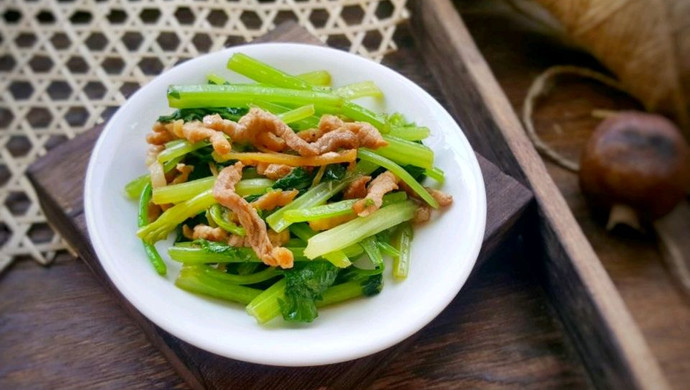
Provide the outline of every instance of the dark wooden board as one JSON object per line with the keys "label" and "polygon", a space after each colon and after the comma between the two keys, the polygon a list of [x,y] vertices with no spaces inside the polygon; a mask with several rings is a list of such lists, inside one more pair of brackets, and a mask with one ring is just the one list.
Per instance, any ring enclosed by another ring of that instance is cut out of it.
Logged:
{"label": "dark wooden board", "polygon": [[[423,353],[425,363],[440,367],[459,367],[465,361],[463,353],[471,352],[473,347],[483,349],[482,344],[458,343],[456,333],[473,323],[455,315],[463,312],[461,304],[459,310],[449,310],[432,324],[429,328],[443,331],[425,331],[398,346],[371,357],[330,367],[295,369],[284,369],[246,364],[216,357],[180,342],[153,326],[125,303],[126,309],[143,327],[149,337],[192,386],[222,387],[231,383],[235,385],[250,384],[255,387],[269,387],[278,383],[300,387],[307,387],[327,384],[333,387],[346,387],[355,383],[372,381],[385,362],[398,369],[405,370],[421,383],[445,384],[460,383],[474,383],[484,372],[459,372],[452,382],[443,375],[428,375],[423,371],[410,370],[417,366],[414,359],[410,359],[407,352],[422,349],[419,339],[436,341],[440,347]],[[86,157],[84,145],[93,144],[96,132],[91,132],[55,150],[51,161],[50,155],[32,167],[32,177],[49,217],[82,254],[88,264],[97,266],[85,238],[83,220],[80,216],[81,192],[78,185],[58,178],[82,177]],[[525,283],[505,283],[504,291],[510,292],[514,289],[525,289],[538,306],[530,308],[529,303],[521,310],[514,310],[508,323],[514,322],[514,317],[524,320],[503,338],[504,342],[511,340],[519,333],[539,329],[540,340],[531,340],[530,347],[548,340],[560,356],[550,369],[524,376],[512,374],[514,383],[538,385],[583,384],[583,379],[575,363],[568,358],[568,346],[562,342],[560,330],[538,298],[543,299],[538,290],[530,290]],[[500,236],[510,233],[496,228],[500,226],[510,226],[523,213],[530,195],[513,180],[482,162],[488,186],[490,216],[487,231],[489,242],[497,243]],[[497,200],[512,205],[511,210],[497,213],[492,203]],[[477,359],[478,367],[497,369],[486,360]],[[442,351],[444,346],[459,359],[450,361]],[[495,249],[491,244],[483,252],[484,258]],[[563,382],[554,381],[553,374],[568,379]],[[512,271],[500,270],[496,274],[511,275]],[[80,156],[80,163],[74,163],[71,156]],[[516,305],[512,304],[504,306],[508,310]],[[492,349],[501,352],[502,345]],[[486,384],[496,383],[491,380],[484,380]],[[487,278],[484,283],[491,283],[492,278]],[[504,320],[495,322],[507,326]],[[483,329],[473,329],[480,334]],[[502,178],[501,182],[491,178]],[[516,361],[515,368],[521,366]]]}
{"label": "dark wooden board", "polygon": [[638,327],[604,269],[542,161],[526,136],[520,122],[450,0],[433,1],[413,1],[411,5],[415,35],[430,67],[439,81],[453,80],[453,83],[441,82],[441,86],[450,103],[451,109],[463,126],[473,146],[493,162],[534,191],[539,214],[525,239],[532,250],[535,268],[540,271],[541,279],[561,317],[573,338],[594,381],[598,386],[610,388],[643,388],[652,389],[667,388],[668,384]]}

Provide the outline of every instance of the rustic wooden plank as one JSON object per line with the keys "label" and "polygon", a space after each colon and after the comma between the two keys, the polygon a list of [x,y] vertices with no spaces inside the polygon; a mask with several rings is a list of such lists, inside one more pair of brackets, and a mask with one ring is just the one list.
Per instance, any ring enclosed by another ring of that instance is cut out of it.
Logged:
{"label": "rustic wooden plank", "polygon": [[[652,234],[642,235],[626,229],[617,229],[612,232],[605,231],[605,219],[590,210],[579,188],[577,176],[545,159],[546,167],[565,198],[579,224],[620,294],[672,386],[681,387],[690,380],[690,308],[687,298],[671,275],[661,256],[657,243]],[[520,112],[526,92],[533,78],[544,69],[554,65],[571,64],[597,69],[601,66],[589,55],[583,51],[563,43],[553,31],[523,15],[517,13],[500,0],[486,0],[480,3],[465,0],[455,2],[474,40],[515,110]],[[591,115],[592,109],[621,110],[642,109],[641,104],[629,96],[592,81],[576,78],[563,78],[537,106],[534,113],[534,121],[537,131],[546,142],[570,158],[578,159],[583,146],[600,120]],[[679,226],[673,228],[686,237],[690,234],[687,227]]]}
{"label": "rustic wooden plank", "polygon": [[[395,357],[408,346],[414,345],[414,337],[397,347],[384,351],[371,357],[326,367],[292,369],[258,366],[217,357],[181,342],[148,322],[127,303],[123,301],[124,308],[142,325],[145,332],[157,347],[170,359],[174,366],[193,387],[223,388],[229,385],[250,385],[255,388],[271,388],[278,382],[301,388],[316,387],[326,383],[335,388],[345,388],[365,380],[371,381],[383,365],[375,362],[396,361]],[[81,192],[78,184],[64,178],[82,178],[88,156],[84,151],[90,150],[98,131],[93,131],[59,147],[32,167],[30,175],[50,219],[73,245],[103,282],[107,284],[107,279],[100,268],[89,245],[81,212]],[[487,244],[482,253],[482,258],[489,256],[503,236],[509,234],[510,227],[518,221],[528,205],[531,195],[519,183],[505,175],[485,160],[479,159],[488,185],[488,193],[490,214],[487,226]],[[399,359],[404,364],[415,364],[407,359]]]}
{"label": "rustic wooden plank", "polygon": [[49,268],[39,267],[31,263],[20,268],[18,264],[0,276],[0,293],[3,298],[0,302],[0,388],[7,389],[91,388],[140,389],[163,388],[187,388],[185,382],[172,368],[168,360],[147,339],[136,322],[124,313],[114,298],[81,262],[77,262],[66,253]]}
{"label": "rustic wooden plank", "polygon": [[[543,268],[543,282],[577,345],[594,380],[598,386],[616,388],[667,388],[668,384],[634,321],[577,223],[538,155],[527,138],[517,117],[450,1],[412,1],[413,23],[418,41],[454,112],[475,147],[503,169],[530,186],[535,193],[540,213],[537,236],[530,238],[542,256],[537,264]],[[484,115],[472,116],[477,110],[483,111]]]}
{"label": "rustic wooden plank", "polygon": [[[83,178],[89,156],[85,151],[91,150],[102,127],[79,136],[73,140],[56,148],[54,152],[39,160],[30,168],[30,176],[49,219],[80,255],[104,285],[108,285],[118,297],[128,314],[141,324],[146,334],[171,362],[176,369],[192,387],[222,388],[227,385],[241,381],[256,388],[269,388],[278,381],[300,387],[311,387],[323,383],[328,383],[335,388],[347,388],[356,377],[358,382],[372,377],[372,373],[379,368],[374,362],[391,360],[416,338],[412,338],[399,347],[391,348],[370,357],[327,367],[289,368],[266,367],[220,358],[178,340],[144,318],[113,288],[98,262],[88,241],[82,206],[82,191],[74,187],[81,187],[84,183],[67,180],[65,178]],[[487,194],[489,214],[487,220],[486,239],[487,245],[482,249],[481,260],[491,255],[499,242],[509,234],[512,226],[517,222],[529,203],[531,196],[529,192],[486,160],[478,156],[487,185]],[[349,371],[349,375],[341,374]]]}

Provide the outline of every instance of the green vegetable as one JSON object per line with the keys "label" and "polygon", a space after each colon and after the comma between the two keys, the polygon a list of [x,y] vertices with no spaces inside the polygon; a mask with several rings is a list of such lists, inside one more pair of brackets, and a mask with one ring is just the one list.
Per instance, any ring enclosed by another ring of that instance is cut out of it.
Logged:
{"label": "green vegetable", "polygon": [[281,314],[281,309],[278,301],[284,299],[285,295],[286,283],[286,279],[281,279],[265,290],[253,299],[246,307],[247,313],[255,317],[259,324],[263,324],[267,322]]}
{"label": "green vegetable", "polygon": [[180,119],[185,122],[196,121],[202,121],[205,116],[208,115],[218,114],[224,119],[236,121],[248,112],[247,108],[242,107],[203,107],[199,108],[185,108],[179,109],[168,115],[159,116],[158,121],[163,123],[175,121]]}
{"label": "green vegetable", "polygon": [[192,198],[176,205],[168,209],[153,222],[146,226],[142,227],[137,231],[137,235],[146,242],[151,244],[164,238],[181,223],[187,219],[193,217],[202,212],[216,202],[214,198],[211,190],[207,190]]}
{"label": "green vegetable", "polygon": [[180,141],[170,146],[166,145],[166,149],[159,154],[157,158],[158,162],[165,163],[172,160],[185,155],[196,150],[203,148],[211,144],[207,141],[202,141],[192,144],[185,140],[177,140]]}
{"label": "green vegetable", "polygon": [[227,64],[227,68],[245,76],[258,82],[285,88],[300,90],[310,90],[315,91],[324,89],[313,85],[301,78],[289,74],[251,57],[241,53],[236,53],[232,55]]}
{"label": "green vegetable", "polygon": [[[139,199],[138,220],[138,226],[141,228],[145,227],[149,223],[148,214],[148,209],[151,197],[151,183],[147,182],[143,188]],[[143,241],[143,245],[148,259],[158,274],[164,276],[167,272],[167,267],[164,261],[159,254],[155,246],[150,243]]]}
{"label": "green vegetable", "polygon": [[259,85],[219,85],[205,84],[203,85],[171,85],[168,90],[168,102],[171,107],[178,108],[219,107],[247,106],[258,101],[266,101],[272,103],[295,105],[307,105],[312,104],[316,107],[334,107],[342,106],[344,102],[342,97],[329,93],[282,88]]}
{"label": "green vegetable", "polygon": [[[228,63],[228,68],[257,82],[296,90],[323,91],[324,88],[312,85],[299,77],[293,76],[251,57],[239,53],[232,56]],[[377,114],[363,107],[351,102],[345,102],[341,101],[337,104],[331,104],[323,100],[315,107],[319,113],[342,114],[356,121],[365,121],[370,123],[381,131],[387,132],[385,120]],[[290,103],[289,101],[285,104],[302,104],[297,102]],[[334,93],[330,96],[337,96]]]}
{"label": "green vegetable", "polygon": [[[327,218],[354,214],[352,207],[359,199],[349,199],[341,201],[309,208],[305,208],[294,210],[289,210],[285,212],[284,219],[289,222],[304,222]],[[403,201],[407,199],[406,193],[402,192],[395,192],[384,195],[383,200],[383,206]]]}
{"label": "green vegetable", "polygon": [[312,261],[286,271],[285,274],[286,285],[284,298],[278,300],[283,318],[287,321],[304,322],[312,322],[318,315],[318,311],[316,305],[316,301],[322,299],[322,295],[325,290],[333,284],[338,273],[338,268],[327,262],[321,261]]}
{"label": "green vegetable", "polygon": [[296,189],[300,191],[308,189],[311,185],[313,177],[314,176],[301,167],[296,167],[298,168],[293,169],[289,174],[279,179],[274,183],[272,187],[273,189],[288,190]]}
{"label": "green vegetable", "polygon": [[309,239],[304,254],[311,259],[349,246],[359,242],[365,238],[397,225],[402,222],[412,219],[417,206],[412,201],[403,201],[380,209],[366,217],[360,217],[318,234]]}
{"label": "green vegetable", "polygon": [[331,85],[331,76],[329,72],[324,70],[317,70],[319,71],[314,71],[300,74],[296,76],[301,79],[314,86],[327,87]]}
{"label": "green vegetable", "polygon": [[134,179],[125,185],[125,193],[129,199],[138,199],[142,192],[145,186],[150,183],[150,174],[145,174]]}
{"label": "green vegetable", "polygon": [[439,208],[438,202],[428,193],[428,191],[420,184],[406,171],[401,167],[390,160],[385,158],[366,148],[360,148],[358,151],[358,156],[360,159],[374,163],[389,170],[412,189],[416,193],[433,208]]}
{"label": "green vegetable", "polygon": [[284,112],[278,115],[281,120],[287,124],[300,121],[310,117],[315,114],[315,110],[313,105],[308,105]]}
{"label": "green vegetable", "polygon": [[183,267],[175,283],[176,286],[190,292],[206,295],[213,297],[244,304],[248,304],[254,299],[262,293],[261,290],[235,284],[229,283],[205,272],[203,268],[195,267]]}
{"label": "green vegetable", "polygon": [[445,181],[445,176],[444,171],[437,167],[433,167],[431,170],[427,170],[425,171],[425,175],[433,179],[442,185]]}
{"label": "green vegetable", "polygon": [[371,173],[377,167],[373,164],[366,163],[362,164],[358,163],[353,175],[346,177],[338,183],[330,182],[324,182],[317,185],[307,191],[289,204],[278,210],[265,219],[266,221],[273,230],[280,232],[289,226],[291,222],[285,220],[284,215],[286,211],[310,207],[323,204],[334,195],[341,191],[357,177],[361,174],[366,175]]}
{"label": "green vegetable", "polygon": [[387,146],[376,149],[375,153],[391,160],[401,165],[412,165],[421,167],[427,169],[432,169],[433,165],[434,154],[432,150],[424,145],[415,142],[409,141],[389,135],[383,135],[383,138],[388,142]]}
{"label": "green vegetable", "polygon": [[[345,268],[351,265],[349,258],[343,251],[334,251],[325,255],[322,257],[330,262],[335,266],[339,268]],[[290,231],[295,235],[301,239],[306,242],[312,237],[317,234],[306,224],[294,224],[290,226]],[[303,250],[302,255],[303,257]]]}
{"label": "green vegetable", "polygon": [[363,239],[360,243],[373,265],[377,268],[384,268],[383,258],[376,241],[375,237],[371,236]]}
{"label": "green vegetable", "polygon": [[272,180],[264,178],[257,178],[255,179],[250,179],[242,180],[237,183],[235,187],[235,191],[238,195],[242,196],[255,195],[261,195],[265,193],[270,188],[276,183]]}
{"label": "green vegetable", "polygon": [[410,222],[405,222],[397,230],[393,238],[393,246],[398,250],[399,254],[393,257],[393,276],[397,279],[405,279],[409,272],[410,264],[411,244],[413,237],[413,230]]}
{"label": "green vegetable", "polygon": [[353,214],[352,206],[359,200],[357,199],[350,199],[324,205],[295,210],[289,210],[285,212],[284,219],[289,222],[302,222]]}
{"label": "green vegetable", "polygon": [[215,224],[224,230],[233,234],[241,236],[245,236],[246,233],[244,228],[230,221],[226,218],[227,210],[221,204],[215,204],[210,207],[209,212],[211,218]]}
{"label": "green vegetable", "polygon": [[202,192],[211,189],[215,182],[215,177],[212,176],[178,184],[170,185],[154,189],[152,199],[153,203],[157,204],[178,203],[192,198]]}
{"label": "green vegetable", "polygon": [[346,99],[349,100],[355,99],[363,97],[368,97],[383,98],[383,93],[374,82],[370,81],[363,81],[365,82],[360,82],[346,85],[342,87],[337,88],[333,90],[334,94],[341,96]]}
{"label": "green vegetable", "polygon": [[211,84],[222,85],[228,83],[225,79],[213,73],[207,75],[207,81]]}
{"label": "green vegetable", "polygon": [[309,207],[322,204],[336,194],[344,189],[353,179],[349,179],[337,184],[330,182],[321,183],[309,190],[299,197],[295,199],[289,204],[278,210],[265,219],[271,228],[277,232],[280,232],[292,224],[283,217],[286,211]]}
{"label": "green vegetable", "polygon": [[215,242],[200,239],[192,242],[178,243],[168,249],[168,253],[172,260],[186,264],[225,263],[261,262],[252,249],[247,247],[235,247]]}
{"label": "green vegetable", "polygon": [[410,141],[420,141],[427,138],[430,134],[430,130],[426,127],[406,126],[401,126],[399,127],[391,127],[390,131],[388,135],[397,137],[398,138]]}
{"label": "green vegetable", "polygon": [[[201,273],[207,276],[229,284],[248,285],[259,283],[272,279],[283,274],[284,272],[274,267],[269,267],[257,272],[241,275],[230,274],[219,270],[207,265],[186,265],[182,268],[182,272],[197,273]],[[260,265],[257,263],[250,263],[253,265]]]}

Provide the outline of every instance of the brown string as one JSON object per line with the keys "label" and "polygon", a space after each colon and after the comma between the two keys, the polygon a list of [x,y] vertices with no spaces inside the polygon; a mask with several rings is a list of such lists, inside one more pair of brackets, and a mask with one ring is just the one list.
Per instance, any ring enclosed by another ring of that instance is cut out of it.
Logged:
{"label": "brown string", "polygon": [[579,163],[564,156],[552,148],[540,138],[536,131],[532,120],[534,109],[539,99],[546,96],[548,92],[555,82],[555,77],[567,74],[592,79],[618,90],[625,91],[622,85],[616,80],[610,77],[595,71],[585,68],[574,66],[554,66],[547,69],[536,78],[531,85],[528,91],[524,101],[522,113],[522,120],[524,124],[527,135],[537,150],[544,156],[548,158],[560,166],[573,172],[579,171]]}

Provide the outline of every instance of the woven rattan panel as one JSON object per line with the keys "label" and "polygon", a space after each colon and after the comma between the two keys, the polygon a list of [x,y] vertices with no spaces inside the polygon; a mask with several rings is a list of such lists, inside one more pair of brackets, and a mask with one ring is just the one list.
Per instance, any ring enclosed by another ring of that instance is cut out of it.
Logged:
{"label": "woven rattan panel", "polygon": [[0,271],[16,258],[29,256],[44,264],[49,262],[57,252],[65,248],[59,236],[46,224],[35,195],[25,176],[25,170],[32,161],[60,143],[108,119],[131,94],[158,74],[180,62],[203,53],[246,42],[264,34],[282,21],[295,20],[329,45],[378,60],[396,47],[392,38],[397,24],[406,18],[405,0],[359,1],[306,0],[170,1],[22,1],[0,0],[0,256]]}

